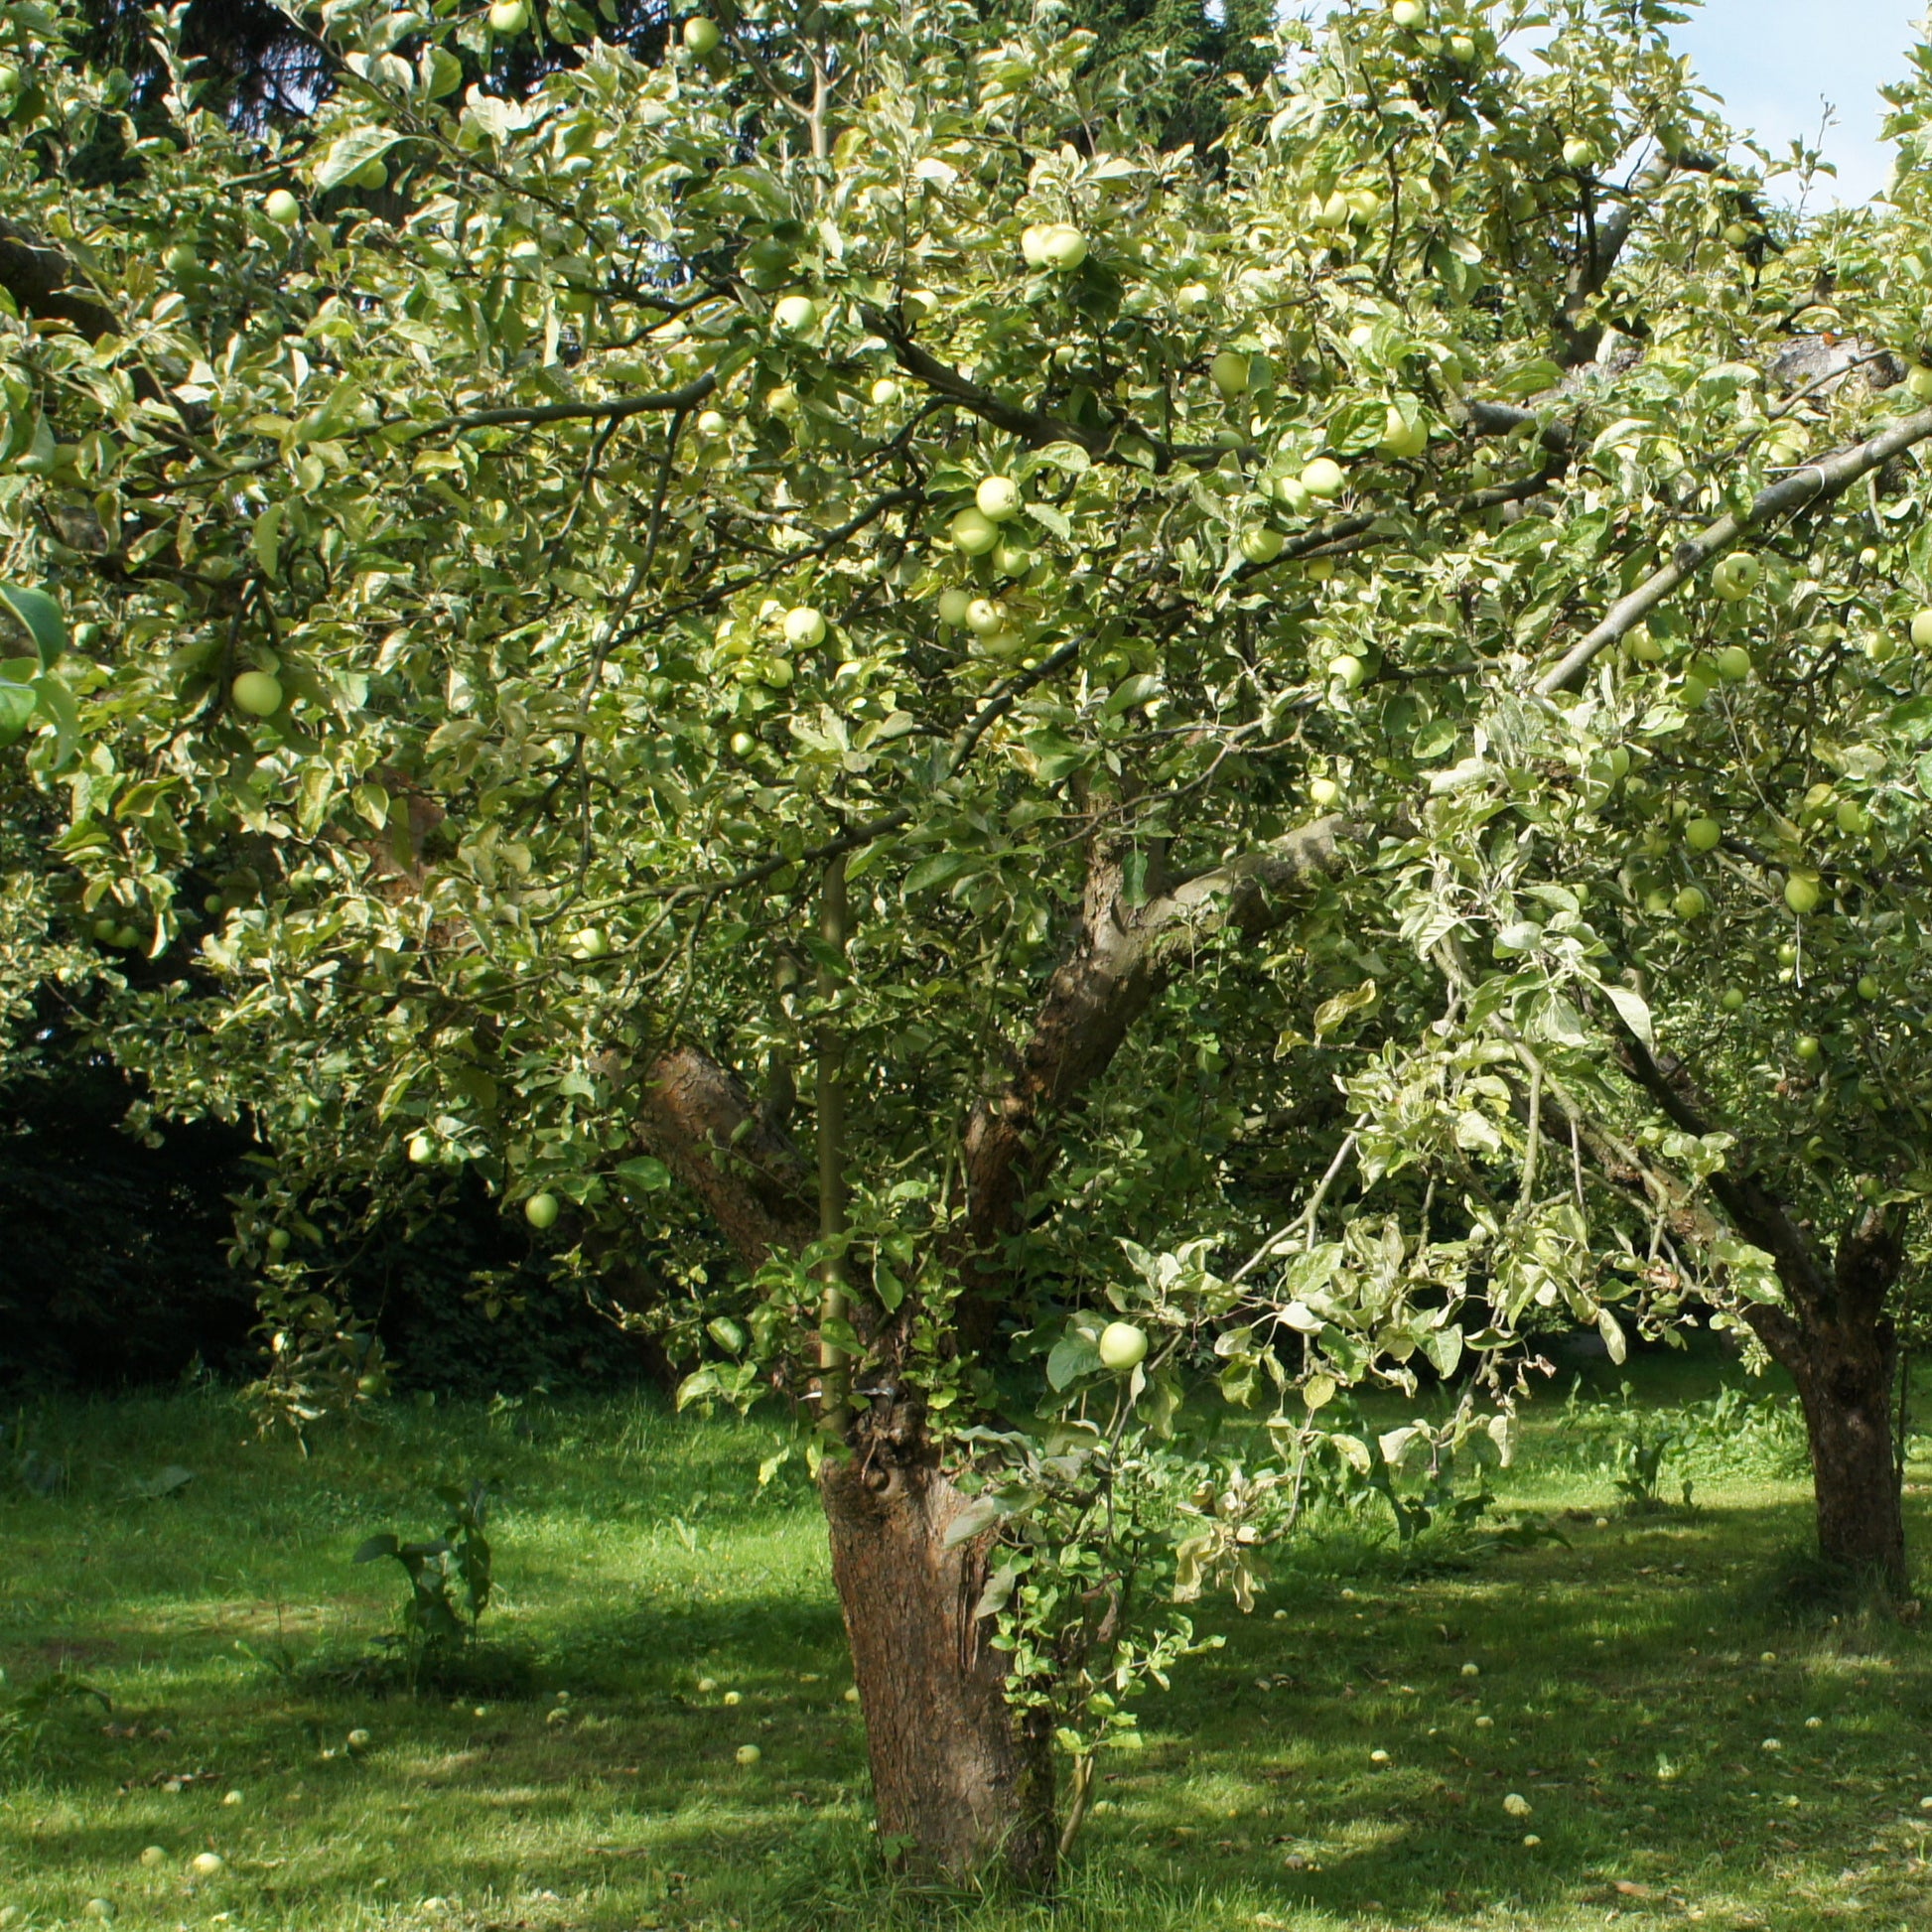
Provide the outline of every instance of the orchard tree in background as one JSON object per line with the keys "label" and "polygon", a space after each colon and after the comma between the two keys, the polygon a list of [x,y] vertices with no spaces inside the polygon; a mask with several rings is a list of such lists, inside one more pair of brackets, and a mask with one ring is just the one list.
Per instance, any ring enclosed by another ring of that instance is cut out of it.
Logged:
{"label": "orchard tree in background", "polygon": [[[1910,359],[1926,258],[1913,205],[1773,233],[1660,37],[1667,9],[1569,0],[1531,72],[1501,53],[1529,7],[1356,7],[1275,49],[1211,157],[1163,150],[1135,69],[1101,66],[1055,10],[1010,39],[963,11],[759,8],[686,24],[665,67],[599,45],[516,97],[471,77],[529,23],[512,1],[458,22],[343,7],[322,41],[335,88],[311,120],[248,135],[173,95],[158,133],[129,122],[51,9],[8,13],[5,289],[2,575],[41,639],[0,688],[38,780],[66,805],[67,938],[146,959],[111,1014],[111,1040],[166,1113],[251,1119],[279,1164],[238,1223],[290,1358],[331,1336],[317,1230],[469,1170],[686,1357],[689,1401],[779,1395],[816,1421],[820,1487],[868,1728],[881,1834],[921,1866],[1047,1879],[1137,1692],[1194,1644],[1183,1606],[1214,1576],[1250,1598],[1252,1555],[1321,1482],[1505,1440],[1512,1323],[1557,1298],[1609,1333],[1671,1324],[1693,1285],[1818,1343],[1827,1322],[1751,1202],[1798,1216],[1851,1200],[1834,1166],[1744,1139],[1823,1135],[1805,1079],[1753,1080],[1816,973],[1721,955],[1748,997],[1707,1034],[1710,931],[1820,874],[1797,943],[1817,948],[1826,894],[1911,976],[1909,830],[1919,651],[1848,652],[1847,636],[1898,636],[1915,557],[1851,521],[1916,532],[1917,382],[1777,375],[1780,343],[1860,331]],[[1365,1439],[1347,1390],[1473,1364],[1455,1420]],[[1831,746],[1869,753],[1834,777],[1883,835],[1762,817]],[[1878,1256],[1919,1186],[1906,1156],[1867,1161],[1849,1253]],[[1696,909],[1673,816],[1682,759],[1723,832]],[[1873,1101],[1910,1076],[1917,1016],[1873,999]],[[77,165],[111,122],[130,164],[107,182]],[[1781,543],[1820,588],[1770,607]],[[1263,1424],[1223,1441],[1215,1410],[1262,1401]]]}

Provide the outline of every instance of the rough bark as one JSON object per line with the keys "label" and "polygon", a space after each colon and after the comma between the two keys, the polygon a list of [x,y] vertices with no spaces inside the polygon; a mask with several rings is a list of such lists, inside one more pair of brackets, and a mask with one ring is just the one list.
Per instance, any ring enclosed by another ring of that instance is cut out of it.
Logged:
{"label": "rough bark", "polygon": [[[1371,829],[1332,815],[1301,828],[1262,850],[1188,878],[1155,882],[1145,904],[1128,904],[1119,852],[1098,849],[1090,861],[1081,920],[1067,956],[1052,976],[1013,1074],[999,1091],[976,1105],[968,1123],[964,1148],[968,1192],[962,1258],[978,1277],[997,1283],[999,1244],[1017,1230],[1021,1203],[1042,1178],[1054,1155],[1045,1126],[1106,1070],[1138,1019],[1201,946],[1230,931],[1254,939],[1286,919],[1298,890],[1338,868],[1345,848],[1371,838]],[[960,1315],[963,1347],[984,1348],[997,1311],[993,1294],[967,1297]]]}
{"label": "rough bark", "polygon": [[817,1235],[818,1214],[815,1179],[789,1139],[760,1117],[754,1098],[735,1074],[695,1046],[681,1045],[666,1050],[649,1066],[639,1088],[639,1127],[649,1148],[704,1202],[733,1251],[754,1267],[775,1252],[801,1252]]}
{"label": "rough bark", "polygon": [[1797,1346],[1779,1349],[1766,1336],[1766,1344],[1798,1383],[1813,1470],[1820,1555],[1829,1563],[1875,1577],[1900,1594],[1907,1587],[1906,1551],[1891,1410],[1897,1352],[1894,1324],[1883,1319],[1797,1332]]}
{"label": "rough bark", "polygon": [[[1897,1355],[1896,1332],[1885,1306],[1904,1266],[1904,1239],[1897,1221],[1881,1207],[1867,1207],[1846,1228],[1828,1263],[1808,1225],[1799,1222],[1756,1176],[1749,1148],[1738,1144],[1726,1169],[1712,1177],[1712,1191],[1738,1232],[1772,1257],[1788,1307],[1752,1306],[1744,1315],[1773,1358],[1791,1374],[1800,1395],[1812,1463],[1820,1555],[1829,1563],[1875,1577],[1901,1594],[1909,1584],[1891,1406]],[[1694,1133],[1710,1132],[1706,1109],[1682,1065],[1660,1062],[1632,1037],[1625,1040],[1624,1064],[1672,1122]]]}
{"label": "rough bark", "polygon": [[[894,1390],[854,1390],[871,1402],[846,1431],[852,1455],[827,1460],[820,1487],[867,1731],[880,1833],[912,1867],[958,1879],[999,1870],[1030,1888],[1049,1884],[1057,1858],[1050,1735],[1018,1720],[1005,1698],[1006,1663],[972,1613],[984,1584],[986,1538],[948,1548],[947,1532],[967,1501],[943,1474],[916,1403]],[[1012,1079],[969,1118],[966,1143],[970,1214],[958,1261],[997,1292],[1001,1272],[994,1254],[1050,1158],[1049,1121],[1106,1070],[1134,1023],[1198,949],[1225,934],[1256,938],[1287,918],[1298,889],[1337,866],[1344,846],[1367,839],[1368,830],[1334,816],[1308,826],[1261,851],[1188,878],[1154,878],[1146,903],[1128,904],[1119,854],[1097,848],[1091,860],[1078,938],[1049,985]],[[705,1204],[735,1251],[751,1267],[777,1251],[801,1252],[819,1232],[819,1187],[805,1161],[737,1077],[700,1049],[686,1044],[662,1052],[643,1073],[638,1106],[640,1138]],[[957,1345],[967,1353],[983,1349],[1000,1306],[996,1292],[962,1297]]]}
{"label": "rough bark", "polygon": [[866,1723],[879,1834],[898,1860],[914,1867],[968,1880],[1000,1872],[1032,1889],[1050,1884],[1056,1860],[1051,1742],[1045,1725],[1019,1723],[1005,1696],[1006,1659],[987,1642],[992,1625],[973,1613],[986,1579],[986,1537],[947,1547],[947,1532],[968,1501],[937,1468],[915,1420],[902,1446],[876,1432],[853,1459],[826,1464],[820,1487],[830,1533],[832,1563]]}

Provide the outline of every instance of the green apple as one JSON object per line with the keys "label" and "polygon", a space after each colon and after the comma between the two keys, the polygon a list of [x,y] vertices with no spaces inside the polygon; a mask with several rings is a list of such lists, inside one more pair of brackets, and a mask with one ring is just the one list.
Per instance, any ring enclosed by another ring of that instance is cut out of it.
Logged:
{"label": "green apple", "polygon": [[1794,1052],[1799,1061],[1808,1062],[1818,1059],[1821,1051],[1821,1043],[1817,1035],[1806,1035],[1798,1036],[1794,1043]]}
{"label": "green apple", "polygon": [[1419,421],[1413,424],[1406,420],[1399,408],[1391,404],[1386,410],[1384,434],[1378,447],[1382,455],[1397,459],[1412,459],[1421,455],[1427,448],[1429,439],[1427,427]]}
{"label": "green apple", "polygon": [[1239,541],[1240,552],[1249,562],[1259,565],[1271,563],[1279,557],[1284,549],[1286,540],[1283,534],[1269,526],[1257,524],[1250,526],[1242,532]]}
{"label": "green apple", "polygon": [[968,610],[973,600],[969,592],[959,587],[949,587],[941,592],[937,601],[937,612],[942,622],[957,627],[965,622]]}
{"label": "green apple", "polygon": [[736,1752],[736,1761],[740,1766],[750,1768],[758,1765],[761,1760],[761,1748],[756,1744],[746,1744],[739,1747]]}
{"label": "green apple", "polygon": [[758,749],[758,741],[750,732],[740,731],[732,735],[730,741],[730,750],[733,756],[741,759],[751,758]]}
{"label": "green apple", "polygon": [[1861,835],[1868,831],[1870,823],[1868,813],[1860,800],[1847,798],[1839,801],[1835,809],[1835,821],[1840,831],[1851,836]]}
{"label": "green apple", "polygon": [[581,929],[575,936],[570,947],[573,956],[581,960],[592,960],[606,956],[611,951],[608,939],[601,927],[592,926]]}
{"label": "green apple", "polygon": [[1086,257],[1089,245],[1086,236],[1069,222],[1050,225],[1040,242],[1040,252],[1045,266],[1061,272],[1070,272],[1079,267]]}
{"label": "green apple", "polygon": [[1713,589],[1726,602],[1740,602],[1757,586],[1762,576],[1761,566],[1748,553],[1732,552],[1719,560],[1712,572]]}
{"label": "green apple", "polygon": [[529,0],[495,0],[486,13],[489,30],[494,34],[505,37],[518,36],[527,29],[530,18]]}
{"label": "green apple", "polygon": [[210,916],[217,916],[226,909],[226,901],[219,893],[207,896],[203,902],[203,910]]}
{"label": "green apple", "polygon": [[271,1253],[278,1255],[285,1253],[290,1245],[290,1237],[286,1229],[278,1227],[270,1230],[265,1238],[266,1246]]}
{"label": "green apple", "polygon": [[782,630],[787,643],[795,648],[815,646],[823,641],[827,633],[827,625],[822,614],[813,607],[800,606],[787,611],[782,622]]}
{"label": "green apple", "polygon": [[949,533],[955,546],[969,556],[981,556],[992,550],[999,541],[1000,535],[998,526],[975,506],[959,511],[949,524]]}
{"label": "green apple", "polygon": [[1777,962],[1781,968],[1790,969],[1796,966],[1798,958],[1798,950],[1795,944],[1787,941],[1779,944],[1776,953]]}
{"label": "green apple", "polygon": [[1820,882],[1816,874],[1796,872],[1788,877],[1783,890],[1783,897],[1787,905],[1793,912],[1802,916],[1815,911],[1821,900]]}
{"label": "green apple", "polygon": [[1338,191],[1324,198],[1311,197],[1310,219],[1316,228],[1331,230],[1345,226],[1352,211],[1345,195]]}
{"label": "green apple", "polygon": [[990,476],[983,479],[976,487],[975,502],[981,514],[994,523],[1004,522],[1018,515],[1024,505],[1020,486],[1008,477]]}
{"label": "green apple", "polygon": [[696,421],[695,427],[702,438],[713,441],[723,439],[729,432],[729,419],[721,412],[715,409],[701,412]]}
{"label": "green apple", "polygon": [[198,253],[192,244],[184,241],[172,244],[164,251],[163,263],[170,274],[178,279],[189,277],[198,272],[201,265]]}
{"label": "green apple", "polygon": [[780,299],[773,309],[773,322],[778,330],[788,335],[799,335],[809,330],[817,319],[818,312],[815,301],[807,295],[794,293]]}
{"label": "green apple", "polygon": [[283,688],[279,680],[267,671],[251,670],[237,674],[231,685],[231,698],[238,709],[257,717],[269,717],[281,708],[284,696]]}
{"label": "green apple", "polygon": [[1861,1000],[1871,1001],[1877,999],[1881,990],[1879,981],[1873,976],[1867,974],[1861,977],[1857,984],[1857,991]]}
{"label": "green apple", "polygon": [[1311,493],[1305,484],[1297,478],[1282,477],[1272,480],[1271,491],[1274,497],[1291,515],[1307,514],[1311,498]]}
{"label": "green apple", "polygon": [[1932,368],[1924,365],[1914,365],[1907,373],[1906,382],[1911,394],[1917,399],[1923,401],[1932,401]]}
{"label": "green apple", "polygon": [[1001,574],[1015,578],[1024,577],[1033,567],[1035,560],[1033,552],[1027,548],[1023,540],[1015,536],[1004,535],[992,554],[992,563]]}
{"label": "green apple", "polygon": [[1721,678],[1732,682],[1741,682],[1750,676],[1754,664],[1749,651],[1743,645],[1731,644],[1717,651],[1714,662]]}
{"label": "green apple", "polygon": [[1681,688],[1681,697],[1687,707],[1693,709],[1701,708],[1708,699],[1712,688],[1712,680],[1694,670],[1684,677]]}
{"label": "green apple", "polygon": [[1593,143],[1584,136],[1571,136],[1564,141],[1562,151],[1564,164],[1572,170],[1584,171],[1592,167],[1596,160],[1596,151]]}
{"label": "green apple", "polygon": [[387,165],[383,158],[378,156],[366,163],[349,177],[349,184],[366,192],[378,192],[386,187],[389,179]]}
{"label": "green apple", "polygon": [[1751,230],[1741,221],[1731,221],[1725,225],[1723,231],[1723,237],[1726,244],[1735,249],[1741,250],[1747,246],[1751,238]]}
{"label": "green apple", "polygon": [[1246,392],[1249,382],[1249,357],[1244,352],[1230,348],[1224,348],[1215,354],[1209,365],[1210,381],[1224,400],[1233,400]]}
{"label": "green apple", "polygon": [[1706,816],[1700,816],[1689,819],[1684,828],[1685,841],[1694,851],[1709,852],[1717,847],[1722,837],[1722,826],[1717,819]]}
{"label": "green apple", "polygon": [[1211,299],[1210,291],[1205,284],[1197,282],[1182,285],[1175,293],[1176,306],[1188,313],[1195,313],[1208,306]]}
{"label": "green apple", "polygon": [[1337,802],[1341,794],[1341,787],[1334,779],[1324,776],[1317,776],[1310,781],[1309,794],[1311,802],[1319,808],[1326,809]]}
{"label": "green apple", "polygon": [[1327,456],[1321,456],[1311,461],[1300,473],[1300,481],[1311,497],[1325,502],[1339,495],[1346,484],[1345,475],[1340,466]]}
{"label": "green apple", "polygon": [[347,1732],[345,1742],[347,1749],[352,1755],[360,1755],[370,1747],[372,1740],[371,1731],[359,1726]]}
{"label": "green apple", "polygon": [[1921,609],[1912,618],[1910,623],[1910,638],[1915,647],[1932,650],[1932,609]]}
{"label": "green apple", "polygon": [[549,1230],[558,1219],[560,1208],[559,1200],[554,1193],[546,1190],[532,1195],[524,1202],[524,1211],[527,1222],[538,1231]]}
{"label": "green apple", "polygon": [[1731,987],[1725,990],[1721,996],[1720,1003],[1724,1011],[1734,1014],[1742,1010],[1745,1004],[1745,996],[1739,988]]}
{"label": "green apple", "polygon": [[1357,691],[1366,679],[1367,668],[1362,659],[1351,653],[1340,653],[1329,661],[1328,670],[1330,678],[1340,683],[1347,692]]}
{"label": "green apple", "polygon": [[420,1131],[411,1135],[407,1143],[406,1151],[409,1161],[416,1165],[429,1165],[436,1157],[436,1143],[429,1134]]}
{"label": "green apple", "polygon": [[1396,26],[1407,31],[1413,31],[1426,25],[1429,17],[1427,7],[1423,0],[1394,0],[1391,10],[1391,17]]}
{"label": "green apple", "polygon": [[1639,662],[1654,664],[1662,661],[1664,654],[1662,646],[1653,636],[1647,624],[1638,623],[1626,635],[1626,645],[1633,659]]}
{"label": "green apple", "polygon": [[707,17],[698,16],[687,19],[681,31],[684,46],[697,57],[704,58],[713,53],[720,44],[721,34],[717,24]]}
{"label": "green apple", "polygon": [[870,392],[871,401],[875,406],[886,407],[898,400],[901,390],[897,381],[888,377],[881,377],[873,383]]}
{"label": "green apple", "polygon": [[1136,1324],[1122,1320],[1114,1320],[1104,1327],[1098,1340],[1098,1351],[1103,1367],[1116,1372],[1125,1372],[1138,1366],[1145,1358],[1148,1351],[1148,1338],[1145,1330]]}
{"label": "green apple", "polygon": [[977,636],[984,637],[995,635],[1005,629],[1007,624],[1007,613],[1004,606],[991,599],[977,598],[969,603],[964,614],[965,626]]}
{"label": "green apple", "polygon": [[272,191],[265,199],[263,206],[264,212],[270,220],[281,226],[290,227],[298,223],[302,213],[301,206],[296,197],[287,189],[278,188]]}
{"label": "green apple", "polygon": [[1687,886],[1678,892],[1671,903],[1678,918],[1688,921],[1700,918],[1709,910],[1709,901],[1702,890],[1694,886]]}
{"label": "green apple", "polygon": [[1476,56],[1476,44],[1470,36],[1458,33],[1450,36],[1449,43],[1449,51],[1453,61],[1462,66],[1467,66],[1473,62]]}
{"label": "green apple", "polygon": [[1046,267],[1045,243],[1051,224],[1034,223],[1023,229],[1021,237],[1021,246],[1024,260],[1031,266],[1037,268]]}
{"label": "green apple", "polygon": [[781,418],[788,418],[798,412],[802,402],[794,385],[782,384],[769,391],[765,399],[765,406],[769,414]]}

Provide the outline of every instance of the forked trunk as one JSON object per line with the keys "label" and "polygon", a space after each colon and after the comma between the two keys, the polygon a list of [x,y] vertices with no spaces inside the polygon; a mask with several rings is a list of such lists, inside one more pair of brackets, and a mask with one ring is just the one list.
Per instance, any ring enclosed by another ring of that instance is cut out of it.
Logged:
{"label": "forked trunk", "polygon": [[969,1502],[926,1457],[888,1460],[876,1452],[825,1465],[820,1490],[829,1526],[834,1579],[843,1609],[868,1739],[879,1835],[889,1854],[919,1871],[963,1881],[1002,1874],[1031,1890],[1050,1887],[1055,1867],[1051,1742],[1044,1725],[1018,1725],[1005,1697],[1005,1657],[988,1643],[992,1625],[973,1616],[986,1573],[984,1538],[946,1548],[947,1530]]}
{"label": "forked trunk", "polygon": [[1902,1505],[1894,1448],[1892,1406],[1897,1341],[1891,1321],[1882,1318],[1850,1331],[1840,1327],[1806,1333],[1800,1360],[1788,1364],[1796,1378],[1805,1416],[1814,1477],[1820,1552],[1827,1561],[1880,1577],[1901,1593],[1907,1583]]}

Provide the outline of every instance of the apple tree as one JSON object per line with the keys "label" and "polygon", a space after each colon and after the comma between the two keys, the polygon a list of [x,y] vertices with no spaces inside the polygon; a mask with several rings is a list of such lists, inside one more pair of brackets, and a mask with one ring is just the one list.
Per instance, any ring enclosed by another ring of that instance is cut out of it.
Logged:
{"label": "apple tree", "polygon": [[[784,1399],[808,1416],[886,1837],[924,1866],[1048,1877],[1133,1696],[1194,1643],[1184,1604],[1214,1576],[1254,1589],[1254,1555],[1319,1480],[1478,1440],[1477,1389],[1507,1390],[1512,1316],[1554,1281],[1586,1319],[1670,1320],[1677,1276],[1609,1270],[1518,1131],[1585,1086],[1609,1012],[1647,1052],[1663,1014],[1602,963],[1627,939],[1502,913],[1505,891],[1574,919],[1608,847],[1598,771],[1702,745],[1715,760],[1738,705],[1795,722],[1782,686],[1685,706],[1686,670],[1729,646],[1670,622],[1743,524],[1693,534],[1755,471],[1773,299],[1839,244],[1773,232],[1661,39],[1665,8],[1565,0],[1532,67],[1502,51],[1532,9],[1399,0],[1289,35],[1208,157],[1160,149],[1132,71],[1093,70],[1054,8],[1013,34],[959,10],[753,6],[689,24],[660,69],[599,44],[513,99],[486,82],[516,7],[452,20],[346,4],[315,41],[336,87],[309,121],[248,136],[178,88],[138,127],[76,57],[74,15],[12,9],[0,377],[0,573],[63,612],[73,718],[33,725],[28,768],[64,806],[68,933],[128,932],[112,1044],[166,1111],[252,1119],[276,1163],[237,1228],[303,1375],[336,1340],[309,1237],[319,1223],[480,1173],[544,1241],[692,1361],[688,1401]],[[1867,407],[1888,426],[1772,493],[1820,531],[1932,426],[1847,384],[1822,396],[1810,458]],[[1719,1187],[1734,1143],[1677,1125],[1639,1171],[1669,1170],[1715,1260],[1771,1251]],[[1364,1439],[1346,1391],[1473,1366],[1456,1423]],[[1223,1403],[1265,1405],[1236,1455],[1208,1425]],[[109,122],[128,159],[110,180],[81,164]],[[1633,594],[1664,656],[1629,669]],[[1710,976],[1692,944],[1627,968]],[[1875,229],[1845,259],[1904,277]],[[1469,965],[1492,921],[1508,970]]]}

